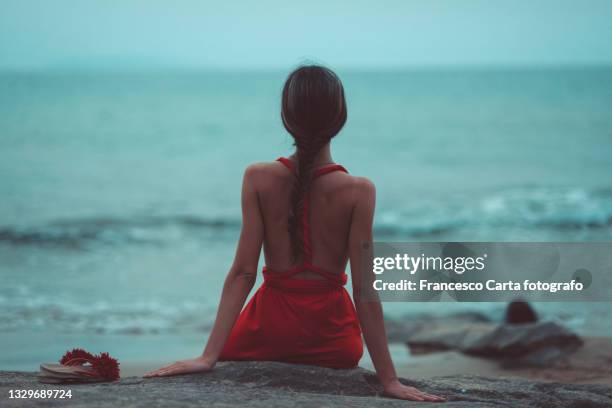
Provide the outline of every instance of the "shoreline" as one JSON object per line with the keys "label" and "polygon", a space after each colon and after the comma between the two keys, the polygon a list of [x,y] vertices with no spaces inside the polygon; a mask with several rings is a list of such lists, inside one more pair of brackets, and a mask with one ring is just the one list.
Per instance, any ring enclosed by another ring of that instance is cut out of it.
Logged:
{"label": "shoreline", "polygon": [[[0,365],[0,370],[27,372],[37,371],[40,363],[55,362],[72,345],[96,352],[107,351],[113,356],[119,358],[122,378],[138,376],[178,360],[193,357],[199,354],[206,339],[206,333],[196,333],[178,337],[169,335],[139,336],[113,335],[101,336],[77,334],[47,335],[46,342],[41,343],[41,337],[34,333],[26,336],[22,333],[11,333],[4,335],[2,344],[5,352],[14,357]],[[503,367],[501,362],[495,360],[469,356],[455,351],[448,351],[426,354],[418,354],[410,349],[406,344],[396,341],[388,344],[399,375],[406,378],[414,378],[427,379],[440,376],[469,375],[483,375],[495,377],[532,379],[572,384],[602,384],[612,388],[612,337],[583,337],[584,343],[579,349],[553,364],[543,367],[522,367],[511,369]],[[366,349],[359,366],[369,370],[374,369]]]}
{"label": "shoreline", "polygon": [[[452,351],[415,355],[410,355],[408,347],[398,343],[391,344],[392,355],[398,356],[400,349],[405,348],[405,357],[396,358],[396,369],[400,377],[425,380],[437,377],[464,375],[476,375],[499,378],[535,380],[568,384],[597,384],[606,386],[612,389],[612,338],[586,338],[583,346],[574,353],[564,359],[549,367],[534,367],[504,368],[500,362],[490,359],[469,356],[456,351]],[[134,377],[140,377],[147,372],[172,362],[171,360],[161,361],[127,362],[121,365],[121,378]],[[373,368],[371,362],[366,354],[358,366],[372,371]]]}

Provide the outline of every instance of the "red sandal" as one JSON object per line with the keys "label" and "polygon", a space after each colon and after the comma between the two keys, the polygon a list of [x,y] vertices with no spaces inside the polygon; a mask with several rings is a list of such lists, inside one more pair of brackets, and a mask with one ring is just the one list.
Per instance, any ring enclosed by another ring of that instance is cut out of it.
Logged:
{"label": "red sandal", "polygon": [[63,355],[60,360],[60,364],[41,364],[38,378],[40,382],[49,383],[82,383],[99,382],[116,381],[120,376],[119,363],[107,353],[101,353],[98,355],[94,355],[82,349],[75,348]]}

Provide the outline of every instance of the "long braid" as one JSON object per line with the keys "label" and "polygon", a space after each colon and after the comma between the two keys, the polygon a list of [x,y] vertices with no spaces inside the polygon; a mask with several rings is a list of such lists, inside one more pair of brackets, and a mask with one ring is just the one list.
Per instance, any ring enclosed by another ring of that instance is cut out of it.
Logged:
{"label": "long braid", "polygon": [[288,224],[294,261],[298,260],[302,254],[303,242],[302,218],[304,214],[305,201],[313,179],[314,166],[317,156],[326,144],[339,132],[346,122],[347,114],[343,88],[339,79],[331,70],[318,66],[305,66],[299,68],[290,74],[283,89],[281,117],[284,125],[287,130],[294,138],[296,150],[296,165],[290,199],[290,207]]}
{"label": "long braid", "polygon": [[302,221],[304,214],[304,204],[313,179],[314,165],[317,155],[321,150],[329,141],[329,137],[319,135],[302,138],[300,143],[296,142],[296,150],[297,162],[290,202],[289,229],[291,237],[292,249],[294,258],[298,258],[304,244],[303,238]]}

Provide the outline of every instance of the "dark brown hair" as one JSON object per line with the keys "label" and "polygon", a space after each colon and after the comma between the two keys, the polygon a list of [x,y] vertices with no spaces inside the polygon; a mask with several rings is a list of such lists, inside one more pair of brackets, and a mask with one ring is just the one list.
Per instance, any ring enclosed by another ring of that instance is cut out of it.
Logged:
{"label": "dark brown hair", "polygon": [[289,229],[294,260],[300,257],[302,250],[301,220],[303,213],[305,196],[309,189],[311,184],[315,159],[321,150],[343,127],[347,118],[347,112],[343,86],[337,75],[329,69],[321,66],[313,65],[299,67],[288,76],[283,89],[281,114],[284,127],[292,135],[296,149],[296,165],[292,192],[290,200]]}

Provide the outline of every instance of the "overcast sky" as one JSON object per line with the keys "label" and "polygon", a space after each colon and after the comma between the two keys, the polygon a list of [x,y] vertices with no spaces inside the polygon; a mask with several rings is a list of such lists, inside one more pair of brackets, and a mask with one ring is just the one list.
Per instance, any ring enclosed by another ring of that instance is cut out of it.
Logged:
{"label": "overcast sky", "polygon": [[287,68],[308,58],[341,68],[376,68],[414,66],[612,64],[612,0],[525,0],[503,1],[485,0],[409,1],[311,0],[296,2],[285,0],[233,1],[173,0],[0,0],[0,68],[15,68],[143,66],[265,68]]}

